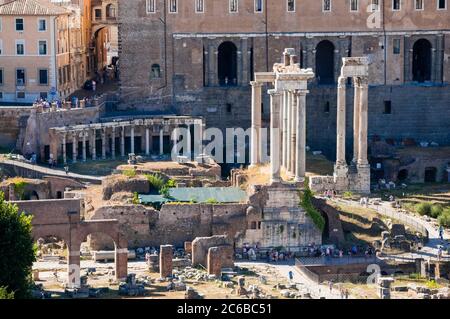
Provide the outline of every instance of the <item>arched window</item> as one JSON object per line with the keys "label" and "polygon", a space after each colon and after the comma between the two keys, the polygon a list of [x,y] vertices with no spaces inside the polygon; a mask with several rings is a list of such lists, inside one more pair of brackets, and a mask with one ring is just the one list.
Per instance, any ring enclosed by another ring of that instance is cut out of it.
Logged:
{"label": "arched window", "polygon": [[112,4],[108,4],[106,7],[106,17],[109,18],[115,18],[116,16],[116,9],[114,5]]}
{"label": "arched window", "polygon": [[316,48],[316,74],[319,84],[332,84],[335,82],[334,67],[334,47],[333,43],[327,40],[324,40],[319,43]]}
{"label": "arched window", "polygon": [[224,42],[219,46],[218,51],[218,78],[220,86],[233,86],[237,85],[237,49],[235,45],[231,42]]}
{"label": "arched window", "polygon": [[419,39],[421,40],[416,41],[413,47],[413,81],[422,82],[431,81],[431,67],[432,61],[431,54],[432,48],[431,44],[428,40],[424,39]]}
{"label": "arched window", "polygon": [[161,78],[161,72],[160,65],[158,64],[153,64],[151,68],[151,79],[160,78]]}

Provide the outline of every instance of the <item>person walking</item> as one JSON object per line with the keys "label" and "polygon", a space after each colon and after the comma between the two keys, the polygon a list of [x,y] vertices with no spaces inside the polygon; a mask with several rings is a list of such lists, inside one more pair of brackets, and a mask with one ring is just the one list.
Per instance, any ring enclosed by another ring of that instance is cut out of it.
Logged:
{"label": "person walking", "polygon": [[444,239],[444,228],[445,227],[441,226],[439,228],[439,236],[442,242]]}

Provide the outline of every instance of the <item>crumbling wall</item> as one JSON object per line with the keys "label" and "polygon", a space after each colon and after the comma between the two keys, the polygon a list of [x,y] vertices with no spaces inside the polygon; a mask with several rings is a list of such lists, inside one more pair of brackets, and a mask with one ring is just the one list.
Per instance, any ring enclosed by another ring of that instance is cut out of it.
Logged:
{"label": "crumbling wall", "polygon": [[192,264],[194,267],[200,265],[207,266],[207,260],[208,250],[212,247],[216,247],[230,244],[230,240],[227,236],[223,235],[209,237],[199,237],[195,239],[192,243]]}
{"label": "crumbling wall", "polygon": [[144,177],[139,177],[130,178],[126,176],[122,175],[110,175],[112,176],[105,177],[102,181],[102,196],[103,200],[109,200],[114,193],[124,192],[128,192],[132,193],[136,192],[145,194],[150,192],[150,184],[148,180]]}

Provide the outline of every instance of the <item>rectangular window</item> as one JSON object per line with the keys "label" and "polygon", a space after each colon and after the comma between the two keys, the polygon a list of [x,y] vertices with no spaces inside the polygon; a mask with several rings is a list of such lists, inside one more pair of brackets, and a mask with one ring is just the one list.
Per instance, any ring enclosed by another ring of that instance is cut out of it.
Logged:
{"label": "rectangular window", "polygon": [[0,85],[2,85],[4,84],[3,80],[4,82],[3,69],[0,69]]}
{"label": "rectangular window", "polygon": [[401,46],[401,44],[400,39],[394,39],[393,42],[393,54],[400,54]]}
{"label": "rectangular window", "polygon": [[375,12],[379,11],[380,8],[379,4],[379,0],[372,0],[371,3],[371,10],[369,11]]}
{"label": "rectangular window", "polygon": [[95,9],[95,13],[94,11],[95,16],[95,20],[101,20],[102,16],[102,10],[100,9]]}
{"label": "rectangular window", "polygon": [[18,100],[19,99],[25,99],[25,92],[17,92],[16,96]]}
{"label": "rectangular window", "polygon": [[40,69],[38,70],[39,76],[39,84],[42,85],[48,85],[48,70],[46,69]]}
{"label": "rectangular window", "polygon": [[287,0],[287,11],[290,12],[295,12],[295,0]]}
{"label": "rectangular window", "polygon": [[355,12],[359,10],[359,5],[358,0],[350,0],[350,11]]}
{"label": "rectangular window", "polygon": [[229,0],[229,11],[233,13],[239,12],[238,11],[238,0]]}
{"label": "rectangular window", "polygon": [[322,8],[323,12],[330,12],[331,10],[331,0],[323,0],[323,4]]}
{"label": "rectangular window", "polygon": [[424,8],[424,4],[423,0],[415,0],[415,10],[423,10]]}
{"label": "rectangular window", "polygon": [[204,11],[204,0],[196,0],[196,5],[195,9],[196,13],[203,13]]}
{"label": "rectangular window", "polygon": [[169,12],[172,13],[177,13],[177,0],[169,0]]}
{"label": "rectangular window", "polygon": [[46,31],[46,20],[44,19],[39,19],[38,24],[38,30],[39,32],[43,32]]}
{"label": "rectangular window", "polygon": [[39,49],[39,55],[47,55],[47,41],[44,40],[40,40],[38,45]]}
{"label": "rectangular window", "polygon": [[146,0],[146,12],[149,13],[155,13],[156,11],[156,7],[155,0]]}
{"label": "rectangular window", "polygon": [[259,12],[257,13],[263,12],[263,0],[255,0],[255,12]]}
{"label": "rectangular window", "polygon": [[25,53],[25,45],[24,40],[16,40],[16,55],[24,55]]}
{"label": "rectangular window", "polygon": [[437,4],[438,8],[437,6],[438,10],[446,10],[447,8],[447,0],[437,0],[438,3]]}
{"label": "rectangular window", "polygon": [[383,114],[392,114],[392,105],[391,101],[384,101],[384,110]]}
{"label": "rectangular window", "polygon": [[395,11],[399,11],[401,8],[401,0],[392,0],[392,10]]}
{"label": "rectangular window", "polygon": [[22,18],[16,18],[15,21],[15,30],[18,31],[24,31],[24,19]]}
{"label": "rectangular window", "polygon": [[24,86],[26,83],[25,69],[19,68],[21,69],[16,69],[16,85],[19,86]]}
{"label": "rectangular window", "polygon": [[3,99],[3,94],[4,93],[0,92],[0,99]]}

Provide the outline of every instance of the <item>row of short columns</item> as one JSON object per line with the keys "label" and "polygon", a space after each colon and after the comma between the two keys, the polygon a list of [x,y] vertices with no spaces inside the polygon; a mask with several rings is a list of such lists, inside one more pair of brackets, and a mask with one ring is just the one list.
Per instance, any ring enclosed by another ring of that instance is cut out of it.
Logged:
{"label": "row of short columns", "polygon": [[[300,182],[304,181],[306,168],[306,98],[307,90],[287,90],[283,91],[269,90],[270,100],[270,116],[271,114],[270,128],[271,182],[281,182],[281,167],[293,178],[295,182]],[[255,82],[251,82],[252,88],[252,126],[251,149],[251,165],[255,166],[262,163],[262,138],[261,129],[262,125],[261,120],[261,105],[262,83]]]}
{"label": "row of short columns", "polygon": [[[125,147],[126,129],[130,127],[130,143],[131,153],[135,153],[135,126],[112,126],[109,131],[108,128],[99,129],[87,128],[83,130],[71,132],[66,132],[62,133],[62,155],[64,164],[67,164],[67,144],[69,135],[71,135],[73,147],[73,152],[72,159],[73,163],[76,163],[78,158],[78,142],[81,138],[82,145],[81,160],[86,163],[87,159],[87,142],[89,139],[89,143],[91,150],[91,154],[92,160],[97,160],[97,151],[96,147],[97,131],[101,130],[101,138],[102,142],[101,157],[104,161],[107,157],[107,143],[108,137],[111,138],[110,152],[112,160],[116,158],[116,143],[117,131],[120,130],[120,156],[125,158]],[[150,155],[150,138],[151,136],[149,127],[145,127],[145,155]],[[159,133],[159,154],[163,156],[164,150],[164,131],[162,128]]]}

